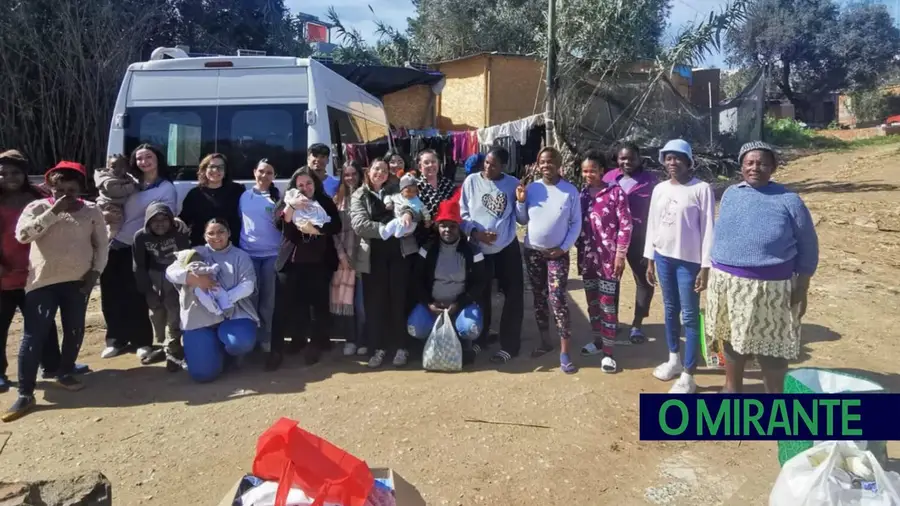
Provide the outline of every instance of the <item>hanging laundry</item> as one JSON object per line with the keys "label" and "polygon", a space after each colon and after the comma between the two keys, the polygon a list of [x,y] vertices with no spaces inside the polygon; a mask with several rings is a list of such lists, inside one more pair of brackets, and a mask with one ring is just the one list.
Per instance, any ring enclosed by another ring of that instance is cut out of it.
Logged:
{"label": "hanging laundry", "polygon": [[453,153],[452,157],[455,162],[464,161],[467,157],[467,153],[470,148],[469,145],[469,133],[465,131],[463,132],[452,132],[449,134],[452,140],[453,146]]}
{"label": "hanging laundry", "polygon": [[521,144],[525,144],[528,131],[534,126],[539,124],[543,124],[545,120],[545,114],[540,114],[502,124],[477,130],[478,140],[480,144],[493,144],[494,139],[505,137],[511,137]]}
{"label": "hanging laundry", "polygon": [[369,161],[366,150],[366,146],[363,144],[345,144],[346,156],[346,161],[356,161],[364,167],[369,167]]}

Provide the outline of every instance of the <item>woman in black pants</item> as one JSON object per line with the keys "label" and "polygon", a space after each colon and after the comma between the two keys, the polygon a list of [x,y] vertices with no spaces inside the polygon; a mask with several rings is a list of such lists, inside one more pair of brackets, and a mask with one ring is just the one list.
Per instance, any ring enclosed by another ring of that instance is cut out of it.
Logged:
{"label": "woman in black pants", "polygon": [[[135,233],[143,228],[145,223],[145,211],[150,204],[156,202],[164,203],[175,213],[177,209],[177,194],[174,184],[170,181],[165,156],[155,147],[145,144],[138,147],[131,155],[130,172],[138,181],[140,190],[130,196],[124,206],[123,220],[119,233],[111,240],[107,265],[100,278],[101,294],[101,307],[107,330],[106,337],[107,346],[101,353],[101,358],[112,358],[131,348],[135,350],[142,363],[146,365],[156,357],[161,361],[165,358],[163,354],[153,354],[152,346],[154,335],[145,296],[139,292],[133,270],[133,258],[132,247]],[[186,231],[184,224],[176,219],[176,225]]]}
{"label": "woman in black pants", "polygon": [[388,184],[389,168],[387,163],[377,159],[366,172],[364,184],[353,193],[351,200],[351,224],[361,242],[356,261],[356,270],[362,274],[367,330],[375,350],[367,365],[373,369],[381,366],[388,351],[395,351],[393,362],[395,367],[402,367],[407,364],[409,357],[408,349],[409,339],[406,326],[407,314],[407,295],[411,265],[410,257],[418,251],[417,243],[412,234],[402,238],[394,238],[385,232],[385,224],[394,218],[393,212],[385,209],[384,198],[400,191],[396,185]]}
{"label": "woman in black pants", "polygon": [[318,236],[302,232],[292,223],[290,210],[282,197],[275,209],[275,224],[282,232],[282,243],[275,263],[276,275],[276,302],[273,320],[272,345],[266,364],[267,369],[274,370],[279,367],[283,358],[285,335],[289,330],[292,337],[310,335],[310,342],[305,348],[307,364],[312,365],[320,361],[321,353],[330,343],[330,293],[331,279],[338,266],[338,258],[333,239],[341,232],[342,226],[339,212],[334,202],[325,192],[321,182],[308,168],[300,168],[291,176],[289,189],[297,189],[309,199],[321,205],[331,220],[321,227],[315,227],[319,232]]}

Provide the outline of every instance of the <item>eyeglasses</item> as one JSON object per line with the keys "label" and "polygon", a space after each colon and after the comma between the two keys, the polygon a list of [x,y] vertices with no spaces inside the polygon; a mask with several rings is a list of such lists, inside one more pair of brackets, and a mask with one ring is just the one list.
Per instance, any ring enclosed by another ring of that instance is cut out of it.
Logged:
{"label": "eyeglasses", "polygon": [[207,169],[210,169],[222,172],[223,171],[225,170],[225,165],[223,164],[211,164],[207,166]]}

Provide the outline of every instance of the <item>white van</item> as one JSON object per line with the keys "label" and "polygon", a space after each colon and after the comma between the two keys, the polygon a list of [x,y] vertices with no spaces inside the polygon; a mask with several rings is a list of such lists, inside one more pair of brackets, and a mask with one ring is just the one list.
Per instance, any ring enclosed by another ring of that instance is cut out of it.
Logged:
{"label": "white van", "polygon": [[[229,178],[248,185],[253,183],[253,170],[260,159],[267,158],[275,168],[278,185],[283,190],[291,173],[306,163],[307,147],[315,143],[323,143],[339,153],[346,144],[382,145],[380,151],[390,149],[389,126],[382,102],[317,61],[290,57],[246,56],[189,57],[182,49],[160,48],[153,52],[150,61],[134,63],[127,69],[117,99],[109,133],[108,154],[129,154],[141,143],[151,143],[164,152],[181,200],[196,183],[197,166],[204,155],[221,152],[228,158]],[[335,167],[332,162],[327,169],[333,175]]]}

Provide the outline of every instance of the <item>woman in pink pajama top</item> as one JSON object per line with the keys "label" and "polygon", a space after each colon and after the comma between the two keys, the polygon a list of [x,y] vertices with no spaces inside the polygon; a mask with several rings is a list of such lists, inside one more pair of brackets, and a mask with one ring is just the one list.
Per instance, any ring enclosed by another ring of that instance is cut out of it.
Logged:
{"label": "woman in pink pajama top", "polygon": [[585,154],[581,167],[585,186],[581,193],[582,217],[583,221],[581,234],[576,243],[578,258],[578,269],[583,281],[594,341],[581,349],[583,356],[602,355],[601,370],[611,374],[618,370],[613,352],[618,322],[617,312],[620,279],[623,274],[632,231],[632,220],[626,193],[616,182],[606,183],[602,179],[606,160],[600,152],[590,151]]}

